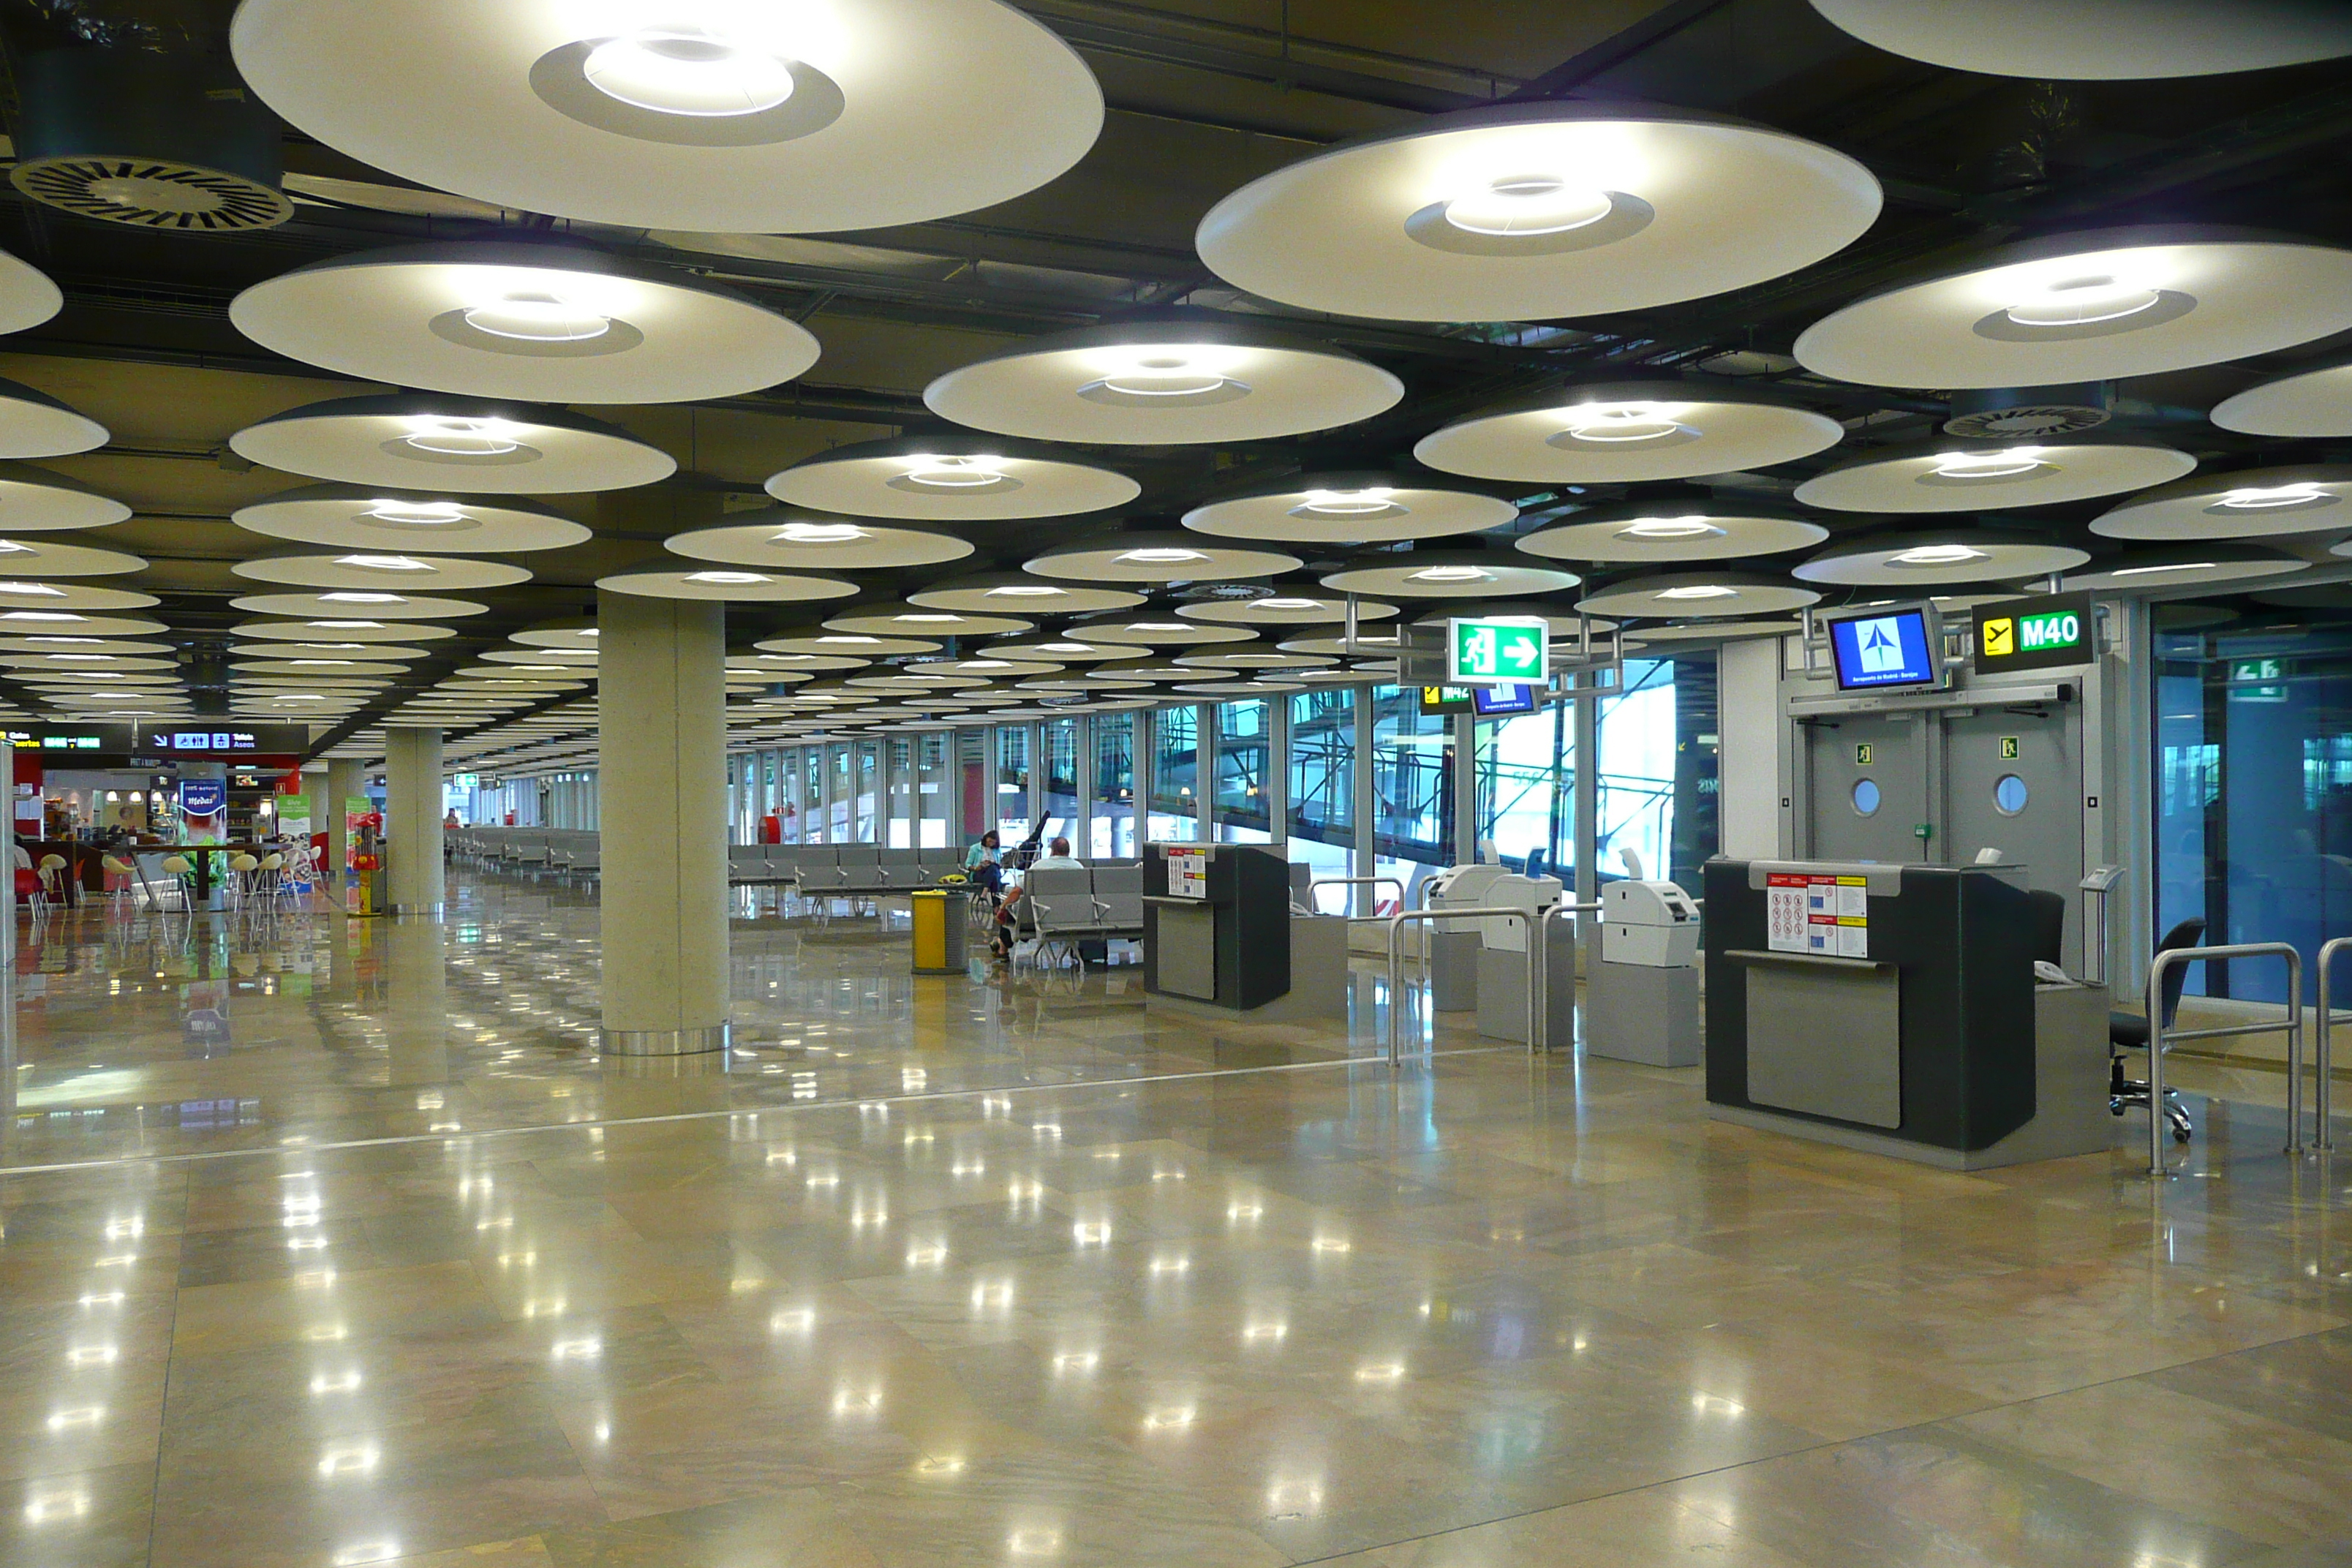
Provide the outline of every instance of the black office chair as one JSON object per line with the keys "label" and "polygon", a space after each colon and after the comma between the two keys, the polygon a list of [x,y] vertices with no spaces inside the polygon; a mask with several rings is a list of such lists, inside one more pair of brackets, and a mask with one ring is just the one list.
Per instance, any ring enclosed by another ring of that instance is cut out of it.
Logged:
{"label": "black office chair", "polygon": [[[2152,1036],[2149,1020],[2142,1016],[2110,1012],[2111,1112],[2120,1118],[2127,1105],[2150,1106],[2148,1084],[2144,1080],[2130,1080],[2125,1076],[2124,1051],[2150,1049]],[[2183,920],[2165,934],[2157,950],[2158,953],[2200,945],[2207,925],[2202,919]],[[2163,1025],[2168,1030],[2174,1023],[2188,973],[2185,964],[2168,970],[2160,999]],[[2178,1091],[2168,1087],[2165,1089],[2163,1111],[2176,1142],[2186,1143],[2193,1137],[2193,1126],[2179,1100]]]}
{"label": "black office chair", "polygon": [[2032,889],[2028,891],[2032,942],[2032,957],[2036,962],[2044,962],[2063,969],[2063,931],[2067,901],[2064,894],[2054,890]]}

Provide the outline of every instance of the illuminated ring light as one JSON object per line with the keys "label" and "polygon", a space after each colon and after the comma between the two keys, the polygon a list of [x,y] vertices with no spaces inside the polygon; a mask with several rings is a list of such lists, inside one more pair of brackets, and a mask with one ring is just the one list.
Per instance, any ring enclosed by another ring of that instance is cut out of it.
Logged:
{"label": "illuminated ring light", "polygon": [[1200,223],[1195,247],[1210,268],[1236,288],[1297,307],[1357,317],[1438,322],[1580,318],[1706,297],[1788,274],[1838,251],[1867,231],[1883,205],[1878,181],[1852,157],[1776,130],[1694,110],[1550,101],[1482,107],[1436,116],[1316,153],[1226,195]]}
{"label": "illuminated ring light", "polygon": [[75,583],[60,584],[19,577],[8,571],[5,558],[0,558],[0,631],[19,634],[37,628],[46,630],[53,625],[64,629],[74,623],[52,621],[50,617],[89,611],[143,609],[160,603],[155,595],[132,590],[96,587]]}
{"label": "illuminated ring light", "polygon": [[[1225,700],[1293,693],[1306,689],[1305,681],[1248,679],[1200,681],[1196,680],[1176,684],[1172,689],[1179,694],[1213,697]],[[1202,672],[1196,669],[1190,673],[1197,679]]]}
{"label": "illuminated ring light", "polygon": [[0,250],[0,334],[18,332],[45,323],[58,313],[64,304],[61,290],[47,274],[14,255]]}
{"label": "illuminated ring light", "polygon": [[1867,385],[1949,388],[2046,385],[2161,373],[2277,351],[2352,327],[2352,251],[2270,236],[2206,228],[2145,227],[2112,229],[2054,237],[1996,249],[1971,269],[1897,288],[1853,303],[1807,328],[1794,344],[1797,359],[1815,374]]}
{"label": "illuminated ring light", "polygon": [[2090,531],[2103,537],[2152,541],[2263,538],[2352,529],[2352,466],[2306,466],[2209,474],[2137,495],[2093,521]]}
{"label": "illuminated ring light", "polygon": [[[1208,599],[1178,605],[1174,612],[1181,618],[1224,625],[1260,627],[1283,627],[1305,625],[1344,625],[1348,609],[1345,597],[1277,585],[1262,595],[1247,599]],[[1357,612],[1360,622],[1388,619],[1399,614],[1399,605],[1374,599],[1358,598]]]}
{"label": "illuminated ring light", "polygon": [[1429,468],[1475,479],[1535,483],[1622,483],[1682,479],[1767,467],[1822,452],[1843,438],[1843,426],[1826,416],[1739,392],[1670,380],[1637,380],[1581,384],[1526,404],[1456,421],[1419,440],[1412,455]]}
{"label": "illuminated ring light", "polygon": [[652,8],[415,0],[321,5],[310,0],[244,0],[230,28],[230,48],[245,82],[288,121],[337,151],[415,183],[505,207],[625,227],[772,234],[880,228],[944,217],[1006,202],[1066,173],[1094,145],[1103,121],[1101,92],[1085,64],[1055,33],[997,0],[861,0],[856,5],[698,7],[675,23]]}
{"label": "illuminated ring light", "polygon": [[[252,595],[231,600],[232,607],[257,616],[309,621],[359,621],[400,622],[467,616],[487,613],[488,606],[478,602],[434,595],[394,595],[389,590],[338,590],[316,595],[293,594]],[[403,626],[396,628],[396,636],[403,639],[431,636],[429,629]],[[353,640],[364,640],[365,628],[355,628],[350,635]],[[322,628],[312,626],[306,635],[316,637]],[[344,634],[338,632],[334,640],[344,640]]]}
{"label": "illuminated ring light", "polygon": [[1706,500],[1664,500],[1591,508],[1572,513],[1564,521],[1517,537],[1516,548],[1543,558],[1612,563],[1685,562],[1757,556],[1811,546],[1829,537],[1829,531],[1819,524],[1788,513]]}
{"label": "illuminated ring light", "polygon": [[509,640],[527,648],[594,653],[601,639],[601,630],[594,617],[582,616],[541,622],[510,635]]}
{"label": "illuminated ring light", "polygon": [[2062,80],[2179,78],[2267,68],[2352,55],[2352,18],[2330,0],[2231,0],[2226,5],[2178,4],[2176,0],[1978,0],[1960,7],[1946,0],[1812,0],[1816,9],[1836,26],[1877,48],[1948,68],[1990,75]]}
{"label": "illuminated ring light", "polygon": [[[294,641],[320,641],[376,643],[400,643],[443,640],[457,635],[454,628],[409,623],[394,626],[371,626],[345,625],[351,616],[322,617],[307,616],[302,619],[247,621],[232,628],[231,636]],[[318,619],[331,619],[336,623],[330,627],[312,624]]]}
{"label": "illuminated ring light", "polygon": [[1127,647],[1131,654],[1135,649],[1253,641],[1258,634],[1250,626],[1221,625],[1181,617],[1167,610],[1153,608],[1129,614],[1075,622],[1066,628],[1070,635],[1087,642]]}
{"label": "illuminated ring light", "polygon": [[78,454],[104,446],[110,437],[106,428],[48,395],[12,381],[0,380],[0,459],[38,458]]}
{"label": "illuminated ring light", "polygon": [[979,649],[978,657],[1024,661],[1049,661],[1060,666],[1083,665],[1133,657],[1133,647],[1088,640],[1073,630],[1066,634],[1032,633],[1015,640],[989,643]]}
{"label": "illuminated ring light", "polygon": [[1475,491],[1439,487],[1391,471],[1315,473],[1204,504],[1182,515],[1182,527],[1198,532],[1229,538],[1307,543],[1377,543],[1480,532],[1507,524],[1517,517],[1517,509],[1507,500]]}
{"label": "illuminated ring light", "polygon": [[446,485],[498,494],[550,494],[625,489],[666,479],[677,467],[670,456],[614,426],[557,408],[433,395],[404,394],[335,400],[299,407],[240,430],[229,438],[232,449],[257,465],[360,486],[429,490]]}
{"label": "illuminated ring light", "polygon": [[1108,534],[1055,547],[1024,563],[1023,571],[1036,576],[1081,582],[1160,584],[1210,581],[1222,582],[1275,575],[1299,568],[1300,558],[1273,550],[1243,548],[1185,532],[1134,531]]}
{"label": "illuminated ring light", "polygon": [[2195,457],[2151,440],[2094,436],[2032,441],[1971,440],[1950,437],[1877,450],[1824,470],[1798,487],[1793,498],[1801,503],[1846,512],[1956,512],[2046,505],[2117,494],[2178,479],[2196,468]]}
{"label": "illuminated ring light", "polygon": [[[1035,628],[1034,620],[1008,615],[990,615],[942,610],[913,603],[885,603],[858,605],[825,618],[822,624],[826,635],[881,637],[897,641],[927,641],[931,647],[949,637],[991,637],[1026,633]],[[926,648],[892,648],[887,651],[929,651]]]}
{"label": "illuminated ring light", "polygon": [[1842,542],[1793,567],[1792,575],[1804,582],[1830,585],[1884,587],[2021,581],[2071,570],[2091,560],[2090,552],[2053,539],[1986,531],[1958,530],[1887,535]]}
{"label": "illuminated ring light", "polygon": [[236,509],[231,521],[249,532],[302,542],[395,552],[423,550],[439,553],[496,553],[560,549],[581,543],[592,537],[592,530],[533,501],[509,497],[488,498],[445,492],[390,491],[344,484],[317,484],[282,492]]}
{"label": "illuminated ring light", "polygon": [[[68,673],[79,669],[128,673],[149,673],[175,670],[179,668],[175,658],[97,653],[88,650],[41,650],[0,652],[0,664],[12,668]],[[400,667],[387,667],[396,671]]]}
{"label": "illuminated ring light", "polygon": [[331,590],[378,590],[404,594],[414,592],[459,592],[507,586],[530,580],[532,574],[525,567],[504,562],[450,556],[430,556],[398,551],[354,551],[320,553],[305,550],[264,553],[231,563],[231,574],[252,581]]}
{"label": "illuminated ring light", "polygon": [[278,677],[289,680],[306,681],[325,679],[341,680],[368,676],[396,676],[407,673],[407,666],[399,663],[342,659],[305,658],[298,660],[272,660],[261,659],[232,660],[230,668],[248,677]]}
{"label": "illuminated ring light", "polygon": [[1533,562],[1517,552],[1413,551],[1368,555],[1320,578],[1321,585],[1336,592],[1376,595],[1385,598],[1487,598],[1546,594],[1575,586],[1582,580],[1579,574],[1556,565]]}
{"label": "illuminated ring light", "polygon": [[464,242],[388,248],[320,261],[247,288],[230,305],[231,321],[247,337],[286,356],[361,379],[459,395],[565,403],[643,404],[740,395],[798,377],[817,361],[818,342],[797,323],[730,290],[570,246],[504,242]]}
{"label": "illuminated ring light", "polygon": [[1801,633],[1802,621],[1791,619],[1756,619],[1644,626],[1626,632],[1622,639],[1628,647],[1699,642],[1717,642],[1759,637],[1778,637]]}
{"label": "illuminated ring light", "polygon": [[[398,644],[360,644],[352,640],[338,639],[333,641],[306,642],[261,640],[231,644],[229,650],[232,656],[276,660],[319,658],[383,661],[406,661],[427,657],[428,649]],[[328,634],[321,632],[317,635],[324,638]]]}
{"label": "illuminated ring light", "polygon": [[[878,658],[908,654],[940,652],[945,646],[940,640],[856,631],[834,631],[820,626],[758,641],[752,646],[759,650],[790,656],[804,654],[818,661],[805,667],[814,669],[860,668]],[[837,665],[829,661],[839,659],[848,662]]]}
{"label": "illuminated ring light", "polygon": [[940,530],[861,520],[809,515],[778,507],[753,513],[735,513],[726,526],[695,530],[670,537],[664,545],[670,552],[697,560],[793,571],[870,570],[929,565],[961,559],[974,552],[970,542]]}
{"label": "illuminated ring light", "polygon": [[2153,592],[2284,576],[2310,569],[2312,563],[2282,551],[2232,541],[2213,543],[2179,545],[2096,561],[2062,579],[2063,589],[2104,592]]}
{"label": "illuminated ring light", "polygon": [[925,403],[936,415],[969,427],[1032,439],[1153,446],[1255,439],[1333,428],[1381,414],[1402,401],[1403,384],[1388,372],[1334,347],[1277,334],[1219,311],[1176,310],[1034,340],[940,376],[925,391]]}
{"label": "illuminated ring light", "polygon": [[1146,595],[1122,588],[1055,582],[1016,572],[980,574],[942,580],[908,594],[908,603],[921,607],[983,614],[1018,613],[1054,616],[1113,611],[1143,605]]}
{"label": "illuminated ring light", "polygon": [[765,486],[779,500],[814,510],[860,516],[949,521],[1004,520],[1079,514],[1125,505],[1140,495],[1140,486],[1126,474],[1074,460],[1066,454],[1008,438],[980,437],[961,429],[839,447],[775,473]]}
{"label": "illuminated ring light", "polygon": [[1782,614],[1813,605],[1822,596],[1818,590],[1779,578],[1736,572],[1668,574],[1622,579],[1597,589],[1577,601],[1580,610],[1619,617],[1654,617],[1669,620],[1748,618]]}
{"label": "illuminated ring light", "polygon": [[130,519],[132,509],[73,479],[28,464],[0,462],[0,532],[16,533],[106,527]]}
{"label": "illuminated ring light", "polygon": [[2352,436],[2352,362],[2307,370],[2259,384],[2219,403],[2209,416],[2218,427],[2253,435],[2306,438]]}
{"label": "illuminated ring light", "polygon": [[1180,666],[1198,669],[1272,670],[1302,672],[1330,668],[1338,661],[1334,656],[1287,652],[1263,644],[1250,648],[1177,655],[1172,661]]}
{"label": "illuminated ring light", "polygon": [[0,536],[0,576],[41,578],[114,575],[142,571],[150,564],[144,558],[124,552],[88,545]]}

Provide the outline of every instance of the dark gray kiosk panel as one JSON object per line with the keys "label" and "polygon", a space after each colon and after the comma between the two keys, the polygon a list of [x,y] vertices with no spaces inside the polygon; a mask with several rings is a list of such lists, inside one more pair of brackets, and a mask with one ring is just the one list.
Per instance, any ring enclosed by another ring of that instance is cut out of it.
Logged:
{"label": "dark gray kiosk panel", "polygon": [[1291,866],[1279,853],[1264,847],[1216,844],[1153,844],[1144,846],[1144,980],[1146,996],[1163,995],[1237,1011],[1255,1009],[1283,998],[1291,989]]}

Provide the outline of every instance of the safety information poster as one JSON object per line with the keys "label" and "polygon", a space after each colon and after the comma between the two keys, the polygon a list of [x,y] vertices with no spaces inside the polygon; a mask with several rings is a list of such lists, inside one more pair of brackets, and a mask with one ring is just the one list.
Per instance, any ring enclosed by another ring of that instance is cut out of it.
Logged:
{"label": "safety information poster", "polygon": [[1864,877],[1794,873],[1767,873],[1768,947],[1772,951],[1812,953],[1823,956],[1859,958],[1868,957],[1867,884]]}
{"label": "safety information poster", "polygon": [[1169,896],[1178,898],[1206,899],[1206,850],[1170,848],[1166,853]]}

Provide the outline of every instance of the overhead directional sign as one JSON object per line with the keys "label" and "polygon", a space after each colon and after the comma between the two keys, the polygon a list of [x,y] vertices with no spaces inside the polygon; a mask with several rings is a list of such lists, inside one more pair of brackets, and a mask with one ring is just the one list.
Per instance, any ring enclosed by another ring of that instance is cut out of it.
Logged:
{"label": "overhead directional sign", "polygon": [[1976,607],[1975,668],[1980,674],[2087,665],[2094,659],[2095,624],[2091,597],[2086,592],[2006,601]]}
{"label": "overhead directional sign", "polygon": [[1456,618],[1449,619],[1447,681],[1454,685],[1545,684],[1549,674],[1549,625],[1535,617]]}

